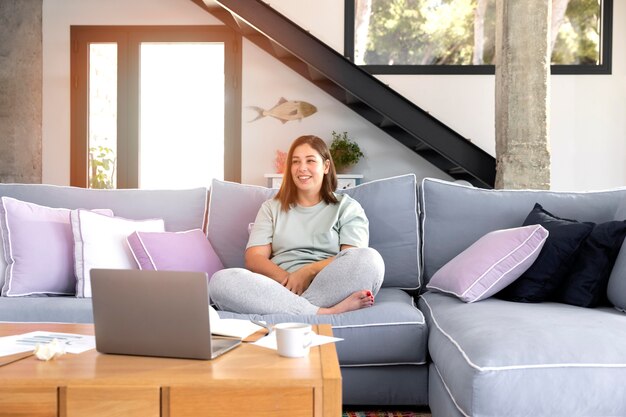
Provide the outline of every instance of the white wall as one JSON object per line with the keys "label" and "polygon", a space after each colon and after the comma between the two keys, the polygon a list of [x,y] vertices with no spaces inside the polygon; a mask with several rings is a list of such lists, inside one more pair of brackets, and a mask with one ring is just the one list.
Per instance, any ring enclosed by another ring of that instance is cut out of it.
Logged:
{"label": "white wall", "polygon": [[[328,139],[332,130],[347,131],[358,140],[367,156],[355,169],[369,180],[413,171],[419,176],[447,177],[439,171],[386,135],[247,41],[243,48],[242,182],[264,184],[263,173],[272,172],[275,149],[286,150],[291,140],[302,134],[316,134]],[[623,162],[626,156],[626,55],[615,52],[626,48],[626,16],[626,2],[614,2],[613,75],[552,76],[551,111],[552,188],[558,190],[600,189],[626,185],[626,167]],[[43,19],[44,72],[43,125],[43,182],[69,184],[69,26],[83,24],[217,24],[216,20],[188,0],[44,0]],[[495,151],[494,128],[494,76],[432,75],[387,75],[379,77],[421,107],[493,155]],[[343,50],[343,0],[298,1],[290,0],[272,0],[271,5],[339,51]],[[273,107],[281,96],[287,99],[308,101],[318,107],[318,113],[301,121],[283,124],[270,117],[248,123],[255,113],[246,106]]]}
{"label": "white wall", "polygon": [[[251,43],[246,41],[243,50],[243,62],[242,135],[242,182],[262,185],[266,183],[262,174],[275,172],[273,163],[276,149],[287,151],[292,140],[301,135],[314,134],[330,142],[332,130],[339,132],[347,131],[349,135],[357,140],[366,157],[353,168],[352,172],[363,174],[365,181],[413,172],[420,178],[427,176],[447,179],[451,178],[356,114]],[[256,106],[269,109],[275,105],[281,97],[290,100],[306,101],[316,106],[318,112],[300,121],[291,121],[284,124],[272,117],[267,117],[251,122],[257,113],[247,107]]]}

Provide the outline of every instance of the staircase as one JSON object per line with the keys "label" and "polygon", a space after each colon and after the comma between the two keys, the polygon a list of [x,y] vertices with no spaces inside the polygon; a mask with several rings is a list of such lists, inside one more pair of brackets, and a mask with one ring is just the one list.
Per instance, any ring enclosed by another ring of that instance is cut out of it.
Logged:
{"label": "staircase", "polygon": [[493,188],[495,179],[495,159],[487,153],[374,77],[260,0],[215,0],[207,4],[202,0],[192,0],[224,23],[326,92],[392,137],[455,179],[465,180],[478,187]]}

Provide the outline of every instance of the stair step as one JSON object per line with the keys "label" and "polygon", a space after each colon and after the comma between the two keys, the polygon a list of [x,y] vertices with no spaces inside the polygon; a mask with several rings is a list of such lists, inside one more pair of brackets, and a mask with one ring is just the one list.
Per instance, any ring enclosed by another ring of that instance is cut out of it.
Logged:
{"label": "stair step", "polygon": [[448,170],[448,174],[454,177],[461,175],[468,174],[466,170],[461,167],[456,166]]}
{"label": "stair step", "polygon": [[273,55],[279,59],[289,58],[293,57],[293,54],[283,47],[277,43],[272,41],[270,41],[271,46],[274,52]]}
{"label": "stair step", "polygon": [[378,126],[384,121],[384,116],[366,104],[360,101],[348,105],[348,107],[373,124]]}
{"label": "stair step", "polygon": [[446,158],[436,151],[432,149],[425,149],[416,153],[420,156],[443,171],[449,173],[453,169],[457,167],[454,163]]}
{"label": "stair step", "polygon": [[345,91],[345,103],[349,105],[361,103],[362,101],[357,97],[350,92],[349,91]]}
{"label": "stair step", "polygon": [[312,66],[307,64],[309,75],[309,79],[313,81],[327,80],[327,77]]}
{"label": "stair step", "polygon": [[379,127],[384,128],[393,127],[391,126],[396,126],[396,123],[392,120],[387,117],[384,117],[382,121],[379,123]]}
{"label": "stair step", "polygon": [[213,6],[205,6],[208,11],[217,18],[225,24],[235,30],[241,33],[241,27],[239,26],[239,22],[229,11],[224,9],[221,6],[215,5]]}
{"label": "stair step", "polygon": [[341,87],[335,83],[328,79],[318,80],[313,82],[317,87],[321,89],[342,103],[347,105],[346,100],[345,94],[345,90]]}
{"label": "stair step", "polygon": [[293,55],[289,55],[281,58],[279,60],[290,68],[311,81],[312,81],[310,77],[309,70],[309,66],[305,63]]}

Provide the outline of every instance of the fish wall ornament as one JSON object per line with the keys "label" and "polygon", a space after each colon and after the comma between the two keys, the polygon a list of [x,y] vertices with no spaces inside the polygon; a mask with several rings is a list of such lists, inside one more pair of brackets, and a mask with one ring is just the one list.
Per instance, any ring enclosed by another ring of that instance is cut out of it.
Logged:
{"label": "fish wall ornament", "polygon": [[276,105],[270,109],[266,110],[255,106],[250,106],[248,107],[258,112],[257,118],[249,121],[251,122],[262,118],[268,116],[274,117],[283,123],[294,120],[300,120],[317,112],[317,108],[313,105],[305,101],[287,100],[285,98],[281,97]]}

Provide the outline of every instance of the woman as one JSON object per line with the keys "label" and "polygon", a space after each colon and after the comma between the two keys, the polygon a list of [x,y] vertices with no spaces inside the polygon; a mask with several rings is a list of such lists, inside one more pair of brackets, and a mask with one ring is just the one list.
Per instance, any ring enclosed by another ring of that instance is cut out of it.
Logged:
{"label": "woman", "polygon": [[211,299],[219,309],[243,313],[335,314],[372,306],[383,280],[384,263],[377,251],[368,247],[369,236],[368,221],[360,204],[349,196],[333,193],[337,186],[336,172],[329,151],[323,140],[315,136],[300,136],[290,146],[282,185],[276,197],[263,203],[251,231],[245,254],[246,269],[238,268],[225,269],[214,274],[209,283]]}

